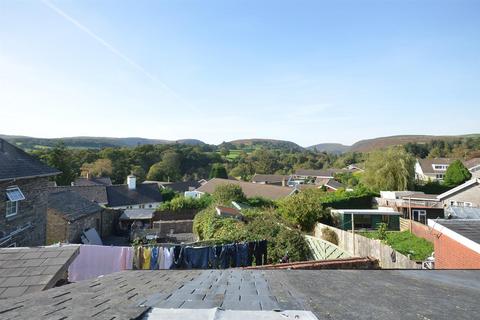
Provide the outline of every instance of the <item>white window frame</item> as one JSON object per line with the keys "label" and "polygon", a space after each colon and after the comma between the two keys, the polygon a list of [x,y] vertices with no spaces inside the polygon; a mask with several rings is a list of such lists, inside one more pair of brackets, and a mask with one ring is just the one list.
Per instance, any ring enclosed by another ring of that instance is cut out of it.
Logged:
{"label": "white window frame", "polygon": [[[18,202],[20,201],[6,201],[6,218],[9,218],[17,215],[19,210],[19,206]],[[13,208],[13,204],[15,206],[15,210],[14,211],[10,210]]]}
{"label": "white window frame", "polygon": [[[426,215],[427,216],[426,210],[418,209],[412,209],[412,218],[415,222],[416,221],[423,223],[427,223]],[[415,219],[415,214],[417,214],[418,219]],[[424,222],[422,222],[422,217],[424,220]]]}

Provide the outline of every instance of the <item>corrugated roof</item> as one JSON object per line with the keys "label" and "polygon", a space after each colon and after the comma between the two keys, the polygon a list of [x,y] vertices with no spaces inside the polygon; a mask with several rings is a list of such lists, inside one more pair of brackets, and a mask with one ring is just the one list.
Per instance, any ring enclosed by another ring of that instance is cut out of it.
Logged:
{"label": "corrugated roof", "polygon": [[480,219],[480,208],[468,207],[450,206],[446,208],[445,209],[445,217],[449,219]]}
{"label": "corrugated roof", "polygon": [[0,138],[0,181],[4,180],[37,177],[42,176],[53,176],[61,173],[60,171],[48,166],[39,160],[20,149]]}
{"label": "corrugated roof", "polygon": [[126,209],[122,214],[120,217],[121,220],[135,220],[148,219],[152,219],[155,211],[155,209]]}

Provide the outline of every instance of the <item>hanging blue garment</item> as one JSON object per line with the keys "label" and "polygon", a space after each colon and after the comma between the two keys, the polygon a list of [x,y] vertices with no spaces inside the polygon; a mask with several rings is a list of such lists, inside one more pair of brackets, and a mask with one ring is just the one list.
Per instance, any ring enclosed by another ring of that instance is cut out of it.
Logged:
{"label": "hanging blue garment", "polygon": [[153,247],[151,251],[150,268],[152,270],[157,270],[159,269],[158,260],[159,251],[158,247]]}
{"label": "hanging blue garment", "polygon": [[249,248],[247,243],[239,243],[235,245],[235,267],[245,267],[249,265],[248,252],[249,254]]}

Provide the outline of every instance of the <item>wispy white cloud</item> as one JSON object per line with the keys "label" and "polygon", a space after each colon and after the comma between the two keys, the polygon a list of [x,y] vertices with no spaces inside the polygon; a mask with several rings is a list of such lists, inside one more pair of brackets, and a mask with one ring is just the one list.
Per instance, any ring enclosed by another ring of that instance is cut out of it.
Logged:
{"label": "wispy white cloud", "polygon": [[182,97],[174,90],[168,85],[131,58],[119,50],[113,45],[98,35],[89,28],[79,21],[55,5],[51,2],[47,0],[41,0],[43,4],[74,25],[82,31],[89,35],[89,36],[107,49],[113,54],[125,62],[138,71],[143,74],[152,81],[160,85],[163,89],[183,103],[186,106],[192,107],[191,104]]}

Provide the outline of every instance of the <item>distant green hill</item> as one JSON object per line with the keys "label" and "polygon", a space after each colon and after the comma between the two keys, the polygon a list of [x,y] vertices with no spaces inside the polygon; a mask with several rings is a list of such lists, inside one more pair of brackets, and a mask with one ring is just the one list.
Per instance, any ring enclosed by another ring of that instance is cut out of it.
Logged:
{"label": "distant green hill", "polygon": [[355,143],[348,149],[348,151],[357,152],[367,152],[392,146],[403,145],[410,143],[426,143],[430,142],[434,140],[440,140],[447,141],[456,140],[464,138],[472,138],[480,136],[480,134],[468,134],[470,135],[446,136],[422,135],[404,135],[384,137],[369,139],[362,140]]}
{"label": "distant green hill", "polygon": [[350,149],[350,146],[345,145],[337,143],[323,143],[315,145],[306,148],[313,151],[323,152],[327,152],[329,153],[340,154],[346,152]]}
{"label": "distant green hill", "polygon": [[273,149],[281,149],[301,151],[305,149],[299,145],[295,143],[290,141],[270,139],[239,139],[235,140],[225,143],[230,144],[240,148],[241,147],[253,148],[258,147],[263,147]]}
{"label": "distant green hill", "polygon": [[0,138],[2,138],[9,142],[27,150],[32,150],[52,147],[56,144],[61,141],[69,148],[85,148],[98,149],[108,147],[134,147],[139,145],[152,144],[172,144],[177,143],[191,145],[204,145],[205,143],[199,140],[193,139],[186,139],[173,141],[156,139],[150,139],[134,137],[120,138],[98,137],[77,137],[55,138],[38,138],[23,136],[0,135]]}

